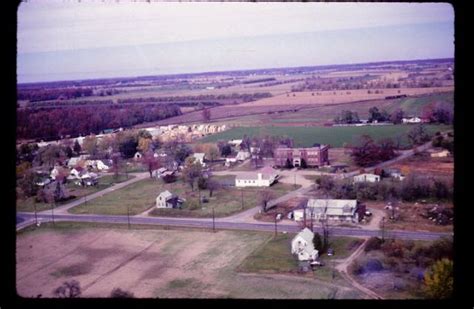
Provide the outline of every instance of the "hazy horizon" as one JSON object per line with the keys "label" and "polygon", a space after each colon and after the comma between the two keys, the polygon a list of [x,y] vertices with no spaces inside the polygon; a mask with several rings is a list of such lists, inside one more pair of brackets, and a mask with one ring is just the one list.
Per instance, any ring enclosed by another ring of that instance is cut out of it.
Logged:
{"label": "hazy horizon", "polygon": [[[18,12],[18,44],[17,67],[18,83],[192,73],[290,67],[365,63],[370,62],[454,58],[454,17],[452,7],[448,4],[419,4],[363,3],[359,4],[295,3],[151,3],[104,4],[92,3],[81,4],[52,1],[45,4],[32,1],[20,5]],[[92,8],[95,16],[90,16]],[[192,8],[199,8],[196,13]]]}

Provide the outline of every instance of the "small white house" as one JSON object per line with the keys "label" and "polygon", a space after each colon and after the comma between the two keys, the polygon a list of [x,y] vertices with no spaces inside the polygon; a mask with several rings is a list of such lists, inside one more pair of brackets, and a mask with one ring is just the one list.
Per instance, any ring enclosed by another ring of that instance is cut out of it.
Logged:
{"label": "small white house", "polygon": [[143,156],[140,152],[136,152],[134,155],[134,160],[138,160],[142,158]]}
{"label": "small white house", "polygon": [[200,163],[204,168],[205,164],[204,161],[205,157],[205,153],[194,153],[193,156],[195,158],[196,162],[200,162]]}
{"label": "small white house", "polygon": [[422,122],[421,118],[417,117],[406,117],[408,118],[403,118],[402,121],[404,123],[420,123]]}
{"label": "small white house", "polygon": [[278,176],[277,172],[273,168],[267,167],[256,173],[254,172],[243,173],[236,176],[235,183],[235,187],[269,187],[274,183]]}
{"label": "small white house", "polygon": [[242,139],[236,139],[232,140],[229,140],[228,143],[229,144],[236,147],[240,146],[242,142]]}
{"label": "small white house", "polygon": [[297,234],[292,240],[291,245],[291,253],[297,255],[299,261],[313,261],[317,259],[318,255],[318,250],[315,249],[313,243],[314,233],[307,228],[305,228]]}
{"label": "small white house", "polygon": [[380,176],[378,175],[366,173],[358,175],[357,175],[353,177],[354,182],[379,182],[380,180]]}
{"label": "small white house", "polygon": [[157,178],[161,178],[162,174],[168,170],[164,167],[162,167],[158,169],[153,171],[152,174],[153,176]]}
{"label": "small white house", "polygon": [[237,157],[235,157],[237,161],[243,161],[249,158],[250,158],[251,154],[247,151],[239,151],[236,156]]}
{"label": "small white house", "polygon": [[177,195],[171,193],[171,192],[167,190],[162,192],[161,192],[156,199],[156,207],[159,208],[175,208],[180,206],[182,202],[178,197]]}
{"label": "small white house", "polygon": [[442,150],[442,151],[431,153],[431,157],[439,158],[442,157],[448,157],[450,154],[451,153],[447,150]]}

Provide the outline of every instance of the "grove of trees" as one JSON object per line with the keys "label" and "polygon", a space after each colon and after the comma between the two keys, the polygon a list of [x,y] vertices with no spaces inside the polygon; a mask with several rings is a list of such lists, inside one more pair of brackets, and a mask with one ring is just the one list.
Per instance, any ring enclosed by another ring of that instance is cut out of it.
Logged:
{"label": "grove of trees", "polygon": [[145,122],[155,121],[175,116],[181,115],[181,111],[179,107],[173,104],[159,105],[154,104],[137,106],[133,105],[88,106],[81,106],[66,108],[54,108],[22,109],[17,109],[17,138],[32,139],[30,138],[49,140],[58,139],[62,136],[70,135],[72,136],[87,135],[91,133],[99,133],[105,129],[124,127],[130,127],[137,124]]}

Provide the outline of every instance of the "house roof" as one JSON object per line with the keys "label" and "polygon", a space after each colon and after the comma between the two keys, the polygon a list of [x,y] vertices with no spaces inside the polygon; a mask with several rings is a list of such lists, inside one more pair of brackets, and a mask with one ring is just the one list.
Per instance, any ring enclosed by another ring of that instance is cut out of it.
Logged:
{"label": "house roof", "polygon": [[357,206],[357,200],[352,200],[322,199],[309,199],[307,205],[308,208],[313,208],[314,213],[325,213],[328,215],[346,215],[353,214]]}
{"label": "house roof", "polygon": [[358,175],[354,176],[355,178],[358,177],[356,178],[369,177],[380,177],[380,176],[375,174],[369,173],[365,173]]}
{"label": "house roof", "polygon": [[176,196],[170,192],[171,191],[166,190],[162,192],[158,195],[158,197],[162,197],[166,200],[170,198],[172,198]]}
{"label": "house roof", "polygon": [[300,237],[304,239],[308,244],[311,243],[312,245],[313,236],[314,238],[314,233],[310,230],[308,228],[304,228],[303,230],[298,233],[295,237]]}
{"label": "house roof", "polygon": [[199,160],[203,160],[205,155],[205,153],[195,153],[194,152],[193,157]]}
{"label": "house roof", "polygon": [[256,173],[250,172],[246,172],[248,173],[240,173],[240,174],[236,176],[236,180],[257,180],[258,178],[258,174]]}

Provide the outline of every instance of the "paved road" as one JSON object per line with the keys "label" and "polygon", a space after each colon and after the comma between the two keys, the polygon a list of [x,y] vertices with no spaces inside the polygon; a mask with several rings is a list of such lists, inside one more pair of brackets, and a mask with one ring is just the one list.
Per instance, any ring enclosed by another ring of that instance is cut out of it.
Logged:
{"label": "paved road", "polygon": [[[215,224],[215,228],[227,229],[269,231],[274,231],[274,223],[256,222],[252,217],[257,213],[260,207],[254,207],[238,214],[223,218],[216,219]],[[54,209],[54,220],[85,222],[122,223],[127,223],[127,216],[89,215],[69,214],[67,210],[84,202],[83,198]],[[212,219],[208,218],[200,219],[190,218],[147,217],[138,215],[130,217],[131,224],[150,224],[207,228],[212,228]],[[436,239],[443,236],[451,236],[451,233],[439,233],[408,231],[386,231],[385,236],[395,238],[429,240]],[[374,230],[351,228],[341,228],[333,227],[330,232],[335,236],[358,236],[362,237],[381,236],[381,230]],[[106,189],[87,196],[87,200],[91,200],[113,191],[124,187],[130,184],[149,177],[149,173],[136,173],[134,178]],[[291,198],[301,196],[311,190],[312,186],[309,182],[303,182],[303,187],[288,193],[281,197],[274,200],[270,201],[269,206],[283,202]],[[17,231],[29,225],[34,224],[34,213],[17,213],[17,217],[24,220],[17,224]],[[293,170],[280,172],[281,175],[292,177],[313,174],[326,174],[315,171],[295,171]],[[409,150],[403,152],[400,156],[392,160],[380,164],[371,168],[381,167],[404,159],[414,154],[414,150]],[[282,223],[277,226],[280,231],[297,232],[301,229],[297,224],[286,224]],[[47,221],[52,220],[53,216],[50,210],[46,210],[38,213],[38,219],[42,221]],[[244,172],[232,171],[227,171],[223,172],[214,172],[215,175],[237,175]],[[419,152],[431,148],[431,142],[418,147]],[[352,174],[357,175],[358,171],[351,173],[346,173],[345,178]],[[315,231],[321,232],[320,228],[315,228]]]}
{"label": "paved road", "polygon": [[[190,227],[212,229],[213,223],[211,218],[179,218],[157,217],[144,217],[130,216],[130,224],[138,224],[161,225],[183,227]],[[128,216],[108,215],[70,214],[54,214],[54,221],[92,222],[128,224]],[[228,221],[224,218],[219,218],[214,220],[216,229],[246,230],[257,231],[274,231],[275,228],[274,223],[265,222],[253,223]],[[434,240],[443,237],[448,237],[452,235],[451,233],[437,233],[429,232],[385,230],[385,238],[392,238],[422,240]],[[330,230],[330,235],[335,236],[346,236],[361,237],[382,236],[382,230],[366,230],[354,228],[332,227]],[[301,228],[298,225],[281,223],[277,225],[277,230],[281,232],[299,232]],[[41,222],[52,221],[52,214],[38,214],[38,218]],[[17,215],[34,223],[34,214],[30,213],[20,213]],[[316,226],[313,230],[322,233],[322,229]]]}

